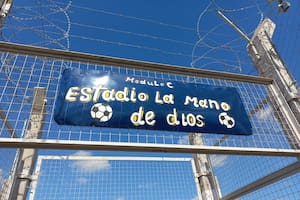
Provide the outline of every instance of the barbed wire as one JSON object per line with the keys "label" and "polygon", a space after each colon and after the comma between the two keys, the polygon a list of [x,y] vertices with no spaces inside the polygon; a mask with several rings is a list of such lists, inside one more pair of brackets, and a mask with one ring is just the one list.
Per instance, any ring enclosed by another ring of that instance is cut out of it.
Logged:
{"label": "barbed wire", "polygon": [[[224,8],[223,2],[222,6],[215,0],[210,0],[200,14],[197,21],[197,30],[198,40],[195,44],[192,50],[192,56],[191,67],[197,67],[204,68],[210,64],[203,64],[203,60],[208,57],[215,58],[216,61],[211,63],[219,63],[223,65],[223,71],[229,71],[233,69],[235,73],[236,72],[241,73],[245,67],[241,64],[246,62],[241,60],[241,54],[246,53],[245,47],[245,43],[236,33],[236,36],[232,36],[227,39],[223,37],[223,41],[218,42],[212,38],[212,33],[220,31],[225,35],[223,30],[230,27],[222,21],[218,15],[214,17],[221,20],[216,20],[215,25],[205,31],[202,30],[206,28],[204,21],[208,19],[207,15],[215,15],[217,11],[221,11],[227,14],[233,15],[238,12],[246,12],[255,9],[259,18],[257,24],[261,23],[264,17],[261,7],[262,3],[259,4],[255,1],[247,1],[248,5],[243,5],[245,6],[230,9]],[[231,57],[235,60],[235,65],[219,62],[220,57],[217,52],[221,51],[225,54],[231,54]],[[238,16],[238,22],[242,24],[245,19]],[[244,32],[248,35],[253,33],[256,26],[254,26],[253,30]],[[238,45],[236,46],[232,45],[238,41],[244,46]],[[229,5],[233,7],[234,2],[230,2],[225,5]],[[215,45],[208,45],[212,40]],[[247,16],[247,19],[254,16]],[[197,65],[201,61],[201,66]],[[232,68],[228,68],[229,65]],[[244,31],[242,26],[241,29]],[[201,50],[199,54],[199,49]],[[234,35],[235,33],[231,34]]]}
{"label": "barbed wire", "polygon": [[110,41],[108,40],[95,38],[72,34],[70,37],[76,38],[93,41],[100,42],[104,43],[117,45],[119,46],[123,46],[140,49],[148,50],[157,52],[170,55],[180,56],[192,58],[190,54],[186,54],[179,52],[173,52],[157,48],[150,47],[142,45],[140,45],[129,43],[120,42],[114,41]]}
{"label": "barbed wire", "polygon": [[[46,46],[49,44],[54,44],[58,47],[64,49],[68,49],[70,45],[68,34],[70,31],[70,19],[67,12],[71,3],[71,1],[64,7],[60,7],[54,4],[49,0],[47,5],[42,4],[39,0],[37,6],[29,7],[13,7],[10,14],[7,19],[11,23],[6,23],[3,27],[1,31],[1,36],[4,41],[10,41],[15,42],[15,38],[21,35],[26,31],[30,32],[30,34],[34,36],[41,46]],[[4,57],[4,55],[0,57],[1,67],[2,65],[1,71],[5,76],[8,81],[6,82],[12,86],[7,88],[15,88],[19,82],[11,76],[11,72],[18,66],[15,59],[16,59],[14,55],[11,55]],[[61,13],[63,13],[67,26],[64,29],[52,21],[51,17]],[[12,89],[13,96],[19,102],[27,101],[29,99],[26,98],[24,89],[20,89],[15,91]],[[54,29],[57,34],[52,34],[47,30]],[[41,8],[45,8],[47,9],[44,13]],[[61,41],[66,41],[66,44],[65,44]],[[24,34],[23,38],[26,36]]]}
{"label": "barbed wire", "polygon": [[[187,27],[174,24],[167,23],[151,19],[144,18],[127,15],[126,15],[122,13],[113,12],[101,9],[99,9],[83,6],[76,5],[72,4],[71,7],[79,9],[88,10],[86,11],[101,13],[114,16],[120,17],[132,20],[136,20],[148,23],[156,24],[156,25],[168,27],[174,28],[187,31],[191,31],[193,32],[196,30],[193,28]],[[59,4],[62,2],[57,2],[55,3]]]}
{"label": "barbed wire", "polygon": [[[249,9],[255,8],[259,10],[261,15],[263,15],[262,11],[261,13],[260,5],[264,4],[263,3],[262,0],[260,4],[257,3],[257,1],[254,1],[252,0],[253,4],[233,9],[225,9],[224,6],[220,6],[217,2],[217,0],[211,0],[211,3],[219,10],[223,12],[236,12],[245,11]],[[231,5],[231,7],[233,3],[228,3],[226,4],[224,5]]]}
{"label": "barbed wire", "polygon": [[[16,23],[17,24],[21,24],[21,27],[17,28],[11,29],[6,28],[7,25],[3,27],[2,32],[5,30],[9,30],[7,34],[1,34],[4,40],[8,41],[12,41],[14,36],[17,35],[16,30],[20,36],[20,33],[18,32],[27,30],[38,34],[37,40],[44,40],[45,43],[56,44],[60,48],[65,49],[69,49],[70,47],[69,35],[71,27],[71,21],[69,16],[68,11],[72,2],[73,1],[68,1],[63,7],[57,4],[53,0],[48,0],[46,5],[39,1],[39,5],[27,6],[15,6],[12,8],[11,15],[9,15],[9,20],[14,21],[10,24],[14,24],[17,27]],[[65,27],[61,27],[52,21],[53,16],[60,15],[58,14],[63,14],[65,21]],[[49,28],[53,29],[62,34],[62,36],[58,38],[53,38],[49,34]],[[41,24],[41,26],[37,29],[33,24]],[[47,9],[43,14],[42,9]],[[16,32],[11,32],[13,30]],[[62,42],[65,41],[65,44]]]}
{"label": "barbed wire", "polygon": [[[251,10],[255,10],[255,16],[251,15],[247,16],[248,19],[253,17],[258,18],[257,22],[254,27],[261,22],[264,16],[263,11],[261,7],[266,4],[255,0],[244,2],[241,6],[230,3],[221,3],[217,0],[208,0],[206,6],[200,13],[196,22],[196,27],[194,28],[146,18],[129,15],[104,9],[95,8],[90,5],[86,6],[77,5],[70,1],[66,3],[52,0],[48,0],[38,5],[15,7],[15,13],[10,17],[18,22],[22,25],[11,27],[10,25],[9,29],[17,31],[31,31],[35,33],[45,40],[44,42],[36,41],[31,44],[49,46],[53,43],[60,48],[69,50],[71,41],[83,40],[88,41],[151,51],[167,55],[179,56],[190,60],[191,67],[204,68],[211,69],[212,65],[224,66],[221,70],[241,73],[250,61],[243,59],[247,56],[241,56],[246,52],[244,42],[236,35],[223,32],[222,29],[231,28],[215,14],[219,10],[232,16],[247,12]],[[114,27],[113,25],[107,26],[96,24],[92,24],[80,21],[71,20],[70,15],[76,9],[80,12],[85,11],[96,14],[102,14],[117,17],[134,22],[140,22],[167,28],[172,28],[178,31],[182,31],[187,32],[191,35],[190,39],[185,41],[161,35],[146,33],[142,33],[128,29],[122,29]],[[100,36],[91,36],[77,30],[77,34],[71,33],[71,27],[77,27],[81,30],[90,29],[92,33],[98,31],[103,31],[122,34],[154,40],[160,42],[155,44],[147,43],[141,40],[137,43],[114,37],[105,38]],[[34,21],[36,20],[44,21],[41,26],[35,26],[20,22]],[[207,28],[208,15],[214,15],[213,21],[213,25]],[[174,45],[173,49],[177,51],[170,51],[171,48],[167,48],[161,42],[167,42]],[[238,17],[233,19],[241,23],[245,19]],[[39,13],[39,8],[46,9],[43,14]],[[26,11],[20,15],[14,14],[21,10]],[[199,36],[195,42],[193,33]],[[221,51],[225,54],[225,58],[219,55]],[[245,33],[251,35],[254,30],[248,31]],[[187,46],[183,48],[175,45],[182,45]],[[181,51],[190,51],[190,54]]]}
{"label": "barbed wire", "polygon": [[169,42],[181,44],[191,46],[193,46],[193,43],[191,42],[187,42],[173,39],[167,38],[162,37],[148,34],[144,34],[128,31],[111,28],[109,28],[98,26],[90,25],[74,22],[72,22],[71,25],[81,26],[81,27],[97,29],[101,30],[114,32],[126,34],[142,37],[158,40],[166,41]]}

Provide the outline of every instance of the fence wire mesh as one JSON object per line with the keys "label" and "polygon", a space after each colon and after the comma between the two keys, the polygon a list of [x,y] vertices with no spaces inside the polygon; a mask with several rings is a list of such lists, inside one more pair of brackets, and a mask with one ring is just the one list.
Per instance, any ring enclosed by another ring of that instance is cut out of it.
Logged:
{"label": "fence wire mesh", "polygon": [[[62,199],[99,199],[97,198],[114,200],[121,199],[181,199],[194,200],[199,198],[196,191],[194,179],[196,175],[192,163],[192,158],[186,157],[139,157],[91,156],[92,153],[85,151],[79,151],[69,156],[40,156],[38,164],[35,172],[36,178],[35,186],[31,188],[30,199]],[[211,155],[212,163],[214,167],[214,174],[218,180],[222,195],[225,196],[229,193],[234,191],[281,168],[293,163],[295,159],[260,157],[249,157],[218,155],[217,157]],[[239,199],[248,200],[261,199],[268,200],[281,199],[294,200],[298,199],[299,193],[299,172],[289,177],[282,179],[261,189],[240,197]],[[254,160],[256,163],[256,169],[253,164]]]}
{"label": "fence wire mesh", "polygon": [[281,180],[267,187],[260,190],[254,192],[241,198],[243,200],[262,199],[266,199],[291,200],[295,200],[299,199],[300,194],[300,190],[299,185],[300,174],[299,173],[294,175],[287,178]]}
{"label": "fence wire mesh", "polygon": [[[285,118],[279,110],[275,109],[280,106],[274,97],[268,94],[268,85],[195,76],[177,75],[171,72],[167,73],[141,70],[119,66],[102,65],[91,62],[82,62],[20,54],[15,54],[2,51],[1,56],[0,81],[0,111],[1,115],[0,126],[0,138],[22,138],[29,125],[28,121],[30,115],[35,87],[45,87],[47,91],[46,115],[42,132],[42,138],[47,139],[77,141],[93,141],[162,144],[186,145],[190,143],[187,133],[125,129],[64,126],[56,124],[53,118],[54,108],[60,77],[64,69],[75,68],[87,70],[111,71],[115,73],[173,81],[179,81],[187,83],[192,83],[234,87],[238,90],[253,128],[253,136],[231,136],[219,134],[202,134],[204,145],[214,146],[279,149],[293,149],[297,144],[291,136],[291,131]],[[217,177],[223,197],[229,194],[270,174],[295,163],[298,159],[285,157],[237,156],[221,155],[210,155],[214,173]],[[66,199],[71,196],[60,196],[61,192],[60,184],[72,177],[78,177],[77,182],[70,182],[68,188],[73,200],[89,194],[92,200],[93,195],[100,195],[94,190],[100,185],[88,184],[90,174],[77,171],[73,166],[75,161],[64,160],[52,161],[50,169],[42,165],[40,178],[50,179],[41,182],[52,184],[42,190],[37,189],[36,199],[49,199],[47,194],[58,194],[52,199]],[[162,166],[155,166],[154,162],[148,166],[149,162],[127,161],[109,161],[109,166],[113,166],[119,175],[118,182],[110,183],[116,185],[102,185],[105,195],[114,195],[109,199],[126,199],[110,188],[125,186],[122,190],[125,196],[139,187],[138,183],[141,171],[145,174],[149,173],[149,179],[156,174],[150,171],[156,168],[161,169]],[[294,175],[240,198],[243,199],[274,199],[273,197],[291,200],[297,199],[300,189],[295,183],[299,183],[299,173],[294,173]],[[12,172],[16,149],[1,149],[0,166],[0,175],[1,187],[4,192],[6,180]],[[190,191],[189,199],[195,199],[196,194],[189,162],[187,166],[180,168],[167,165],[162,171],[174,170],[172,174],[181,174],[185,176],[182,184],[189,184],[185,191]],[[161,180],[165,185],[165,191],[182,191],[174,187],[174,182]],[[122,184],[123,178],[128,178],[130,174],[137,177],[133,186],[129,184]],[[96,179],[98,184],[103,184],[107,179],[106,174]],[[125,176],[122,171],[124,167],[133,171]],[[155,199],[177,199],[172,196],[163,196]],[[145,199],[149,197],[136,196],[132,199]],[[67,171],[63,166],[71,166],[71,171]],[[178,194],[179,199],[188,199]],[[87,185],[84,191],[81,184]],[[70,172],[70,177],[63,175]],[[165,195],[164,192],[156,195]],[[289,192],[290,187],[294,192]]]}
{"label": "fence wire mesh", "polygon": [[[218,79],[186,76],[167,73],[144,71],[115,66],[99,65],[94,64],[32,56],[7,53],[3,52],[1,56],[1,69],[0,80],[1,84],[0,105],[2,119],[0,137],[22,137],[24,131],[28,125],[27,121],[29,118],[34,91],[34,87],[45,87],[47,90],[47,104],[46,109],[47,113],[44,126],[42,137],[44,139],[77,140],[82,141],[102,141],[152,143],[163,144],[188,144],[188,137],[186,133],[180,133],[156,131],[115,129],[88,127],[78,127],[57,125],[53,118],[55,100],[57,94],[60,76],[63,70],[69,68],[79,68],[85,70],[111,71],[116,73],[167,80],[171,81],[173,80],[191,83],[233,87],[237,89],[241,97],[253,128],[253,135],[249,136],[226,136],[226,140],[222,140],[222,146],[239,147],[275,148],[288,149],[295,145],[293,140],[289,138],[291,130],[288,128],[286,120],[282,115],[280,111],[274,110],[278,105],[272,105],[270,99],[275,97],[268,95],[267,86],[258,84],[222,80]],[[225,135],[219,134],[203,134],[203,138],[206,145],[214,145]]]}
{"label": "fence wire mesh", "polygon": [[12,174],[14,170],[13,170],[15,166],[14,167],[14,162],[17,151],[16,149],[10,149],[0,148],[0,198],[1,200],[4,199],[4,198],[7,193],[9,186],[10,188],[9,180],[12,176],[14,174]]}
{"label": "fence wire mesh", "polygon": [[[223,197],[246,186],[271,174],[279,171],[282,169],[298,162],[296,158],[288,157],[277,157],[255,156],[241,156],[219,155],[211,155],[210,158],[212,163],[214,174],[218,179],[221,192]],[[246,195],[245,199],[273,199],[271,198],[255,198],[255,195],[251,193],[252,194]],[[295,188],[295,190],[299,190],[299,185],[291,185],[291,187]],[[281,186],[285,189],[289,189],[287,187]],[[297,174],[297,170],[293,173]],[[284,171],[282,175],[283,177]]]}
{"label": "fence wire mesh", "polygon": [[132,157],[116,158],[112,157],[108,158],[104,157],[82,157],[75,156],[71,157],[65,156],[47,157],[42,157],[41,164],[38,169],[38,183],[35,189],[34,200],[43,200],[96,199],[111,200],[122,200],[127,199],[138,200],[143,199],[147,200],[160,199],[176,199],[180,200],[185,199],[192,199],[196,197],[197,193],[194,181],[194,177],[190,158],[145,158]]}

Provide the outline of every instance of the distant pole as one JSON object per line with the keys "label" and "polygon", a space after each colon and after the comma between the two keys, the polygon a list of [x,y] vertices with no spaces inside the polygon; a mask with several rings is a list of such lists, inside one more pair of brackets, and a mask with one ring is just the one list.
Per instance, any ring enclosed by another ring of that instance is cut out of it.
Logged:
{"label": "distant pole", "polygon": [[[25,200],[27,195],[30,184],[33,178],[34,178],[33,173],[34,166],[36,161],[37,153],[37,149],[20,149],[19,157],[17,163],[17,167],[16,173],[12,181],[12,187],[9,196],[8,200]],[[34,95],[31,113],[28,128],[25,134],[24,138],[29,139],[37,139],[41,138],[41,134],[45,115],[45,102],[46,104],[45,98],[46,90],[45,88],[36,87],[34,90]]]}
{"label": "distant pole", "polygon": [[[193,154],[193,159],[195,167],[196,173],[196,179],[198,182],[198,188],[201,194],[201,195],[198,200],[219,200],[221,195],[220,191],[216,178],[213,174],[213,172],[211,164],[209,157],[209,155],[205,154]],[[200,133],[195,133],[190,135],[189,136],[190,144],[195,145],[203,145],[203,141]]]}

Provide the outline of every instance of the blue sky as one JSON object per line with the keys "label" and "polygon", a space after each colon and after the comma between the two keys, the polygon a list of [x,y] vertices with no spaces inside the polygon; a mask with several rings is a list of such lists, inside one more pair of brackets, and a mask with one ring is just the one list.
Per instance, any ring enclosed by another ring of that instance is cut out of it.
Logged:
{"label": "blue sky", "polygon": [[[279,14],[276,3],[268,5],[266,1],[241,1],[223,2],[218,0],[212,1],[195,1],[183,2],[178,0],[170,2],[166,1],[144,1],[132,0],[128,2],[120,1],[72,1],[40,1],[27,0],[15,3],[10,16],[7,20],[7,30],[5,27],[3,36],[8,40],[23,43],[40,45],[55,48],[64,48],[72,50],[110,56],[186,66],[192,66],[207,69],[211,69],[248,74],[255,74],[253,67],[246,55],[245,48],[246,44],[234,30],[223,22],[221,18],[215,12],[216,8],[220,9],[250,37],[258,24],[263,17],[271,17],[278,25],[274,37],[274,43],[278,48],[285,62],[298,81],[300,75],[295,55],[300,51],[296,45],[299,40],[297,36],[297,22],[299,17],[297,13],[300,3],[292,1],[292,7],[287,13]],[[198,60],[199,56],[203,57]]]}
{"label": "blue sky", "polygon": [[[106,199],[104,200],[147,199],[151,200],[154,199],[193,199],[196,195],[196,189],[193,185],[193,177],[189,159],[178,161],[175,160],[163,161],[159,157],[155,160],[139,158],[132,160],[106,160],[103,156],[101,160],[72,160],[72,158],[65,160],[59,160],[43,159],[41,171],[40,184],[37,189],[35,197],[38,199],[54,199],[58,200],[77,199]],[[83,151],[79,151],[73,156],[90,156],[90,153]],[[174,170],[181,174],[174,175]],[[56,179],[56,175],[61,178]]]}
{"label": "blue sky", "polygon": [[[170,1],[148,1],[142,0],[120,1],[63,1],[25,0],[15,2],[2,33],[3,40],[20,43],[91,53],[95,54],[191,67],[255,75],[256,73],[246,53],[246,42],[216,14],[216,8],[220,9],[246,33],[251,37],[255,28],[262,18],[261,11],[263,11],[265,16],[269,16],[278,24],[274,37],[274,42],[286,64],[299,83],[300,77],[299,64],[299,38],[297,34],[299,30],[299,1],[292,1],[292,7],[288,13],[279,14],[275,3],[270,5],[263,1],[236,0],[232,1],[199,1],[194,0],[186,2],[178,0]],[[253,157],[241,159],[225,155],[213,157],[216,174],[220,176],[220,183],[225,194],[237,187],[247,183],[289,163],[295,159],[266,158],[270,164],[265,164],[265,159]],[[90,135],[82,133],[78,127],[62,128],[61,132],[51,135],[49,127],[46,138],[53,139],[70,139],[70,135],[67,131],[73,131],[80,134],[72,136],[75,140],[88,140],[91,136],[100,137],[97,134]],[[114,153],[106,152],[95,152],[91,153],[73,152],[44,151],[40,154],[57,154],[114,155]],[[183,144],[188,142],[187,137],[170,133],[171,143],[177,142]],[[125,200],[134,198],[120,193],[109,197],[113,200]],[[117,152],[117,155],[132,155],[161,156],[161,154]],[[75,163],[73,167],[85,172],[82,166],[89,168],[94,166]],[[189,193],[182,193],[188,199],[193,199],[195,191],[193,187]],[[111,163],[104,163],[106,167],[116,170],[121,170],[120,166],[116,167]],[[263,121],[267,117],[271,117],[267,112],[255,117]],[[253,170],[256,176],[245,175],[245,169]],[[89,176],[96,172],[100,174],[107,172],[97,168],[97,171],[89,171]],[[223,169],[229,170],[231,175],[237,179],[229,179]],[[191,174],[190,167],[187,171],[183,172],[188,178]],[[87,181],[87,177],[79,177],[82,183]],[[103,134],[103,141],[112,136]],[[279,124],[275,122],[268,125],[275,127]],[[128,181],[133,182],[130,177],[123,177]],[[254,144],[270,146],[275,144],[260,144]],[[171,155],[183,157],[191,155]],[[238,174],[232,169],[240,169]],[[51,180],[48,184],[53,184],[56,180]],[[262,171],[258,165],[265,166]],[[165,172],[157,172],[157,176]],[[116,139],[120,133],[116,132]],[[268,198],[275,199],[275,195]],[[96,132],[93,127],[89,129]],[[0,180],[2,172],[0,167]],[[39,74],[39,70],[33,73]],[[133,135],[133,141],[137,142]],[[130,172],[125,169],[124,173]],[[245,159],[244,163],[239,161]],[[3,101],[3,105],[8,105]],[[44,170],[48,170],[46,165]],[[256,164],[252,164],[255,160]]]}

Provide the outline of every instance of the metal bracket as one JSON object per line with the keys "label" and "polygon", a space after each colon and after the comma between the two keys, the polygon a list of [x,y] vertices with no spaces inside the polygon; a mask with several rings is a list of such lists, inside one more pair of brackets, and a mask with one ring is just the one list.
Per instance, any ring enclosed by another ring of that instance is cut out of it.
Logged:
{"label": "metal bracket", "polygon": [[31,181],[36,181],[38,176],[37,174],[29,175],[24,173],[20,173],[17,177],[19,179]]}
{"label": "metal bracket", "polygon": [[290,92],[289,95],[288,100],[287,98],[287,102],[290,102],[296,100],[300,100],[300,95],[298,93],[294,93]]}
{"label": "metal bracket", "polygon": [[212,176],[212,173],[211,172],[205,173],[207,172],[201,173],[202,172],[197,172],[195,175],[196,178],[205,177],[203,176],[209,177],[207,176]]}

